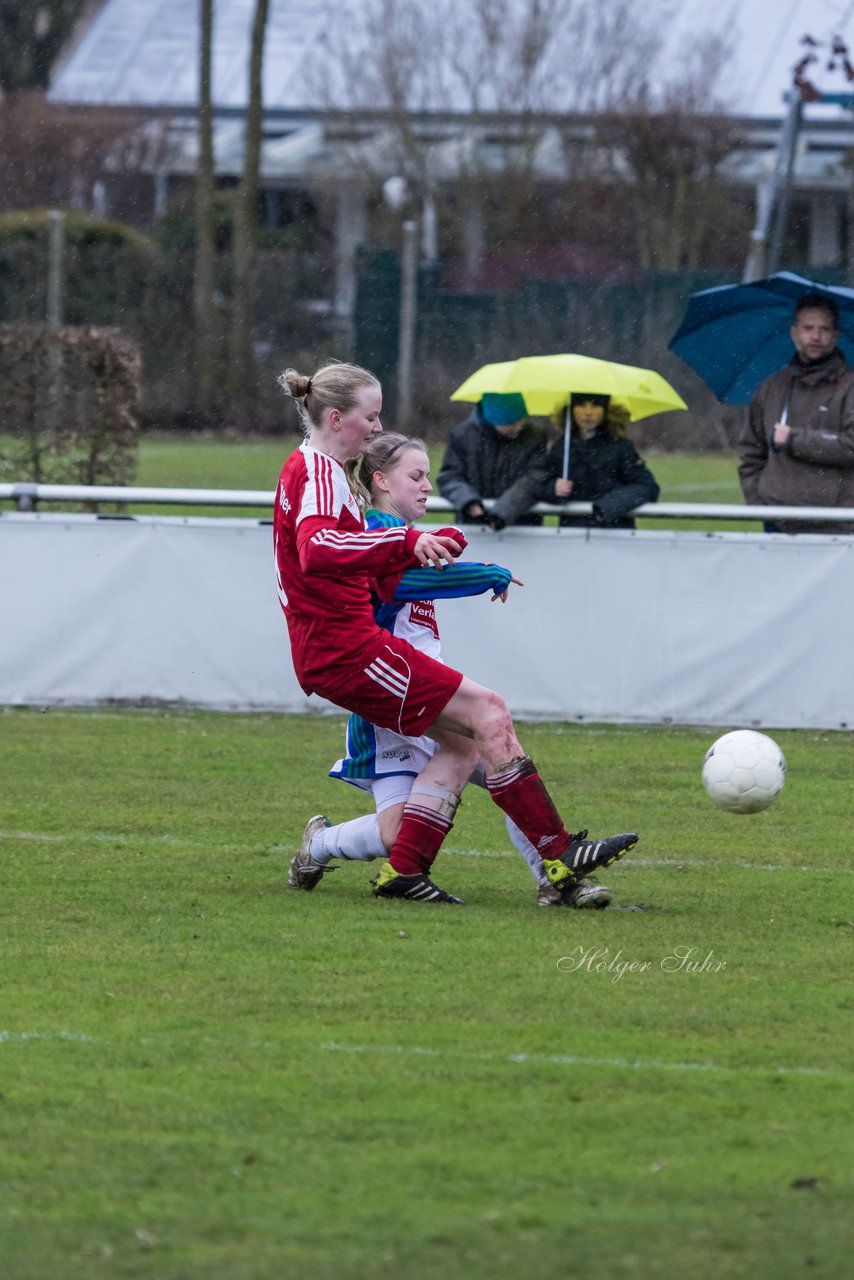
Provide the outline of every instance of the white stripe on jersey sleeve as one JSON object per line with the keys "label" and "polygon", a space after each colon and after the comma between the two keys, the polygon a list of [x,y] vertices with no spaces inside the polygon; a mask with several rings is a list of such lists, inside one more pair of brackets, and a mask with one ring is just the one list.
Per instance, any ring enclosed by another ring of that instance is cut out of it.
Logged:
{"label": "white stripe on jersey sleeve", "polygon": [[[351,532],[334,529],[321,529],[311,538],[311,542],[317,545],[327,545],[340,551],[367,549],[377,546],[380,541],[387,542],[391,544],[405,541],[406,527],[402,526],[396,529]],[[381,539],[378,534],[385,535]]]}

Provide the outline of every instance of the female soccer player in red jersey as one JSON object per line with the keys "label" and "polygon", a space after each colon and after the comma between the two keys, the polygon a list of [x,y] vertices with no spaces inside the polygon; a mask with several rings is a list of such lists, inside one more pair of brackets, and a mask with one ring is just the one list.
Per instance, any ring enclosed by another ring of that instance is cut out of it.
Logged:
{"label": "female soccer player in red jersey", "polygon": [[483,761],[488,793],[536,847],[551,884],[567,887],[579,878],[624,856],[638,839],[634,832],[597,841],[569,834],[533,764],[520,745],[505,701],[498,695],[377,626],[372,610],[369,580],[387,578],[416,564],[431,565],[450,573],[467,540],[457,529],[421,531],[400,525],[369,531],[344,468],[381,429],[381,388],[374,375],[357,366],[332,363],[307,378],[290,369],[279,380],[297,403],[307,439],[286,461],[277,488],[274,517],[274,541],[280,602],[287,618],[296,677],[307,694],[315,693],[371,722],[408,736],[430,733],[440,748],[416,778],[396,839],[374,887],[375,895],[434,902],[460,902],[429,880],[430,867],[453,820],[463,788],[479,758]]}
{"label": "female soccer player in red jersey", "polygon": [[[332,825],[323,814],[308,820],[300,847],[289,864],[288,885],[295,890],[312,892],[327,873],[343,862],[368,862],[389,857],[415,780],[437,749],[437,743],[427,735],[405,737],[353,714],[348,719],[345,754],[329,773],[372,795],[377,812]],[[524,585],[502,566],[458,559],[452,573],[418,565],[372,585],[372,606],[377,625],[441,661],[441,645],[435,602],[491,594],[491,601],[506,603],[511,584]],[[425,442],[385,430],[374,437],[359,458],[344,467],[362,501],[368,530],[397,525],[413,526],[424,519],[429,494],[433,491]],[[529,867],[537,883],[536,905],[588,909],[608,906],[612,896],[608,887],[582,878],[563,891],[549,883],[542,858],[505,813],[508,838]],[[478,767],[468,783],[485,786],[483,770]]]}

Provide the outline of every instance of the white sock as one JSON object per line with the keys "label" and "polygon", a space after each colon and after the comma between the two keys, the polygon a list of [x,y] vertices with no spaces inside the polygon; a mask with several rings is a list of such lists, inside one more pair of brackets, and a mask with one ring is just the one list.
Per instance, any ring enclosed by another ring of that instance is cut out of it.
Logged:
{"label": "white sock", "polygon": [[505,821],[509,837],[518,851],[528,864],[537,882],[540,887],[547,887],[549,883],[545,870],[542,859],[536,849],[510,817],[505,815]]}
{"label": "white sock", "polygon": [[312,838],[309,848],[310,855],[318,864],[325,865],[332,859],[369,861],[387,856],[387,852],[381,840],[377,815],[373,813],[320,830]]}

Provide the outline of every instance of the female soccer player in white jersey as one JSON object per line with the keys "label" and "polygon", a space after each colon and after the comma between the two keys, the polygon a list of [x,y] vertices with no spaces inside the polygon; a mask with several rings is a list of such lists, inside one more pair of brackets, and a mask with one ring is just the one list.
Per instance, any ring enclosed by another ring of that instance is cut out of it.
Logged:
{"label": "female soccer player in white jersey", "polygon": [[504,699],[376,625],[371,605],[369,575],[380,580],[420,563],[451,571],[466,542],[459,530],[420,531],[401,525],[369,531],[343,468],[381,431],[381,387],[372,374],[354,365],[328,364],[308,378],[288,369],[280,380],[297,403],[306,432],[306,441],[287,458],[277,486],[274,516],[274,542],[280,602],[287,620],[295,671],[305,693],[315,693],[381,727],[415,738],[428,731],[440,746],[416,778],[397,835],[374,888],[375,895],[429,902],[459,901],[431,882],[428,872],[454,817],[461,791],[480,757],[490,796],[519,827],[542,858],[549,882],[560,888],[624,856],[637,840],[634,832],[595,841],[567,830],[531,760],[522,750]]}
{"label": "female soccer player in white jersey", "polygon": [[[373,795],[377,813],[332,826],[322,814],[309,820],[300,849],[289,865],[288,882],[293,889],[313,891],[333,859],[366,861],[384,857],[392,847],[416,776],[434,754],[437,745],[429,736],[405,737],[393,730],[373,726],[354,713],[347,725],[346,754],[329,773]],[[506,601],[510,583],[521,585],[508,570],[496,565],[457,561],[451,573],[429,567],[408,569],[386,585],[385,595],[393,589],[392,600],[384,600],[372,591],[373,614],[380,626],[438,660],[442,660],[434,601],[492,592],[492,601]],[[355,464],[346,466],[365,509],[366,527],[370,530],[411,524],[424,517],[428,495],[432,492],[426,448],[421,440],[385,431],[374,438]],[[537,902],[539,906],[605,907],[612,897],[606,886],[579,880],[563,891],[549,883],[541,857],[508,815],[504,815],[510,839],[529,866],[537,883]],[[483,770],[478,768],[470,781],[485,786]]]}

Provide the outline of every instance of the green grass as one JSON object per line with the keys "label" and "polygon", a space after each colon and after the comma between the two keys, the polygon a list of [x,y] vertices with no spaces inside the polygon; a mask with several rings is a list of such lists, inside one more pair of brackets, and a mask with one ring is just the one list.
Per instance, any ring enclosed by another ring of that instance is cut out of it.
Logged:
{"label": "green grass", "polygon": [[[239,441],[219,441],[171,434],[167,436],[146,436],[141,439],[137,480],[140,485],[187,487],[213,487],[273,490],[284,459],[297,443],[296,437]],[[716,452],[704,453],[659,453],[649,456],[650,465],[662,488],[661,500],[693,502],[741,502],[735,456]],[[443,444],[431,444],[429,449],[434,477],[438,472],[444,449]]]}
{"label": "green grass", "polygon": [[[284,459],[298,441],[290,435],[281,440],[217,441],[171,436],[167,437],[148,436],[141,440],[137,484],[156,486],[273,489]],[[661,501],[742,503],[735,456],[711,452],[702,454],[687,453],[657,454],[648,460],[662,488]],[[434,484],[445,448],[441,443],[429,446]],[[644,527],[675,527],[672,521],[644,522]],[[695,522],[686,522],[683,527],[696,527]]]}
{"label": "green grass", "polygon": [[[136,484],[141,486],[238,489],[274,491],[283,462],[299,441],[294,435],[276,439],[222,440],[170,434],[143,437],[140,444]],[[136,506],[132,509],[137,513],[150,512],[181,514],[267,517],[270,510],[249,508]]]}
{"label": "green grass", "polygon": [[[155,711],[6,711],[0,713],[3,977],[0,1122],[5,1187],[0,1202],[0,1272],[6,1280],[277,1280],[285,1276],[343,1280],[647,1280],[827,1277],[849,1274],[850,1220],[852,862],[850,799],[854,734],[777,732],[791,775],[776,806],[753,818],[719,814],[704,797],[698,775],[709,730],[534,725],[521,733],[570,822],[601,833],[638,825],[637,852],[606,876],[620,905],[645,904],[648,910],[589,913],[536,909],[530,872],[508,849],[500,817],[483,793],[467,796],[435,877],[467,899],[462,909],[374,901],[367,866],[342,867],[309,896],[284,889],[287,862],[308,816],[323,810],[336,820],[362,812],[358,792],[324,776],[341,747],[342,719]],[[666,971],[681,947],[705,968]]]}
{"label": "green grass", "polygon": [[[148,434],[141,439],[135,484],[147,487],[247,489],[274,491],[284,459],[299,441],[294,434],[277,439],[220,440],[180,433]],[[647,459],[662,489],[660,501],[742,503],[735,456],[712,452],[654,454]],[[130,514],[153,514],[266,518],[270,514],[267,508],[227,508],[219,506],[204,507],[176,504],[133,504]],[[645,529],[739,530],[758,529],[760,525],[743,522],[683,521],[644,519],[638,523]],[[432,444],[430,448],[434,484],[445,446]],[[11,503],[0,503],[0,509],[11,509]],[[59,510],[57,504],[44,509]]]}
{"label": "green grass", "polygon": [[[736,455],[719,452],[698,453],[664,453],[647,456],[647,461],[661,488],[660,502],[744,504],[738,476]],[[642,529],[685,529],[723,531],[754,531],[762,529],[759,522],[735,521],[659,520],[643,518],[638,523]]]}
{"label": "green grass", "polygon": [[659,453],[648,455],[647,460],[662,489],[660,501],[687,502],[739,503],[743,501],[738,478],[736,455],[718,452],[698,453]]}

